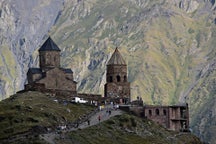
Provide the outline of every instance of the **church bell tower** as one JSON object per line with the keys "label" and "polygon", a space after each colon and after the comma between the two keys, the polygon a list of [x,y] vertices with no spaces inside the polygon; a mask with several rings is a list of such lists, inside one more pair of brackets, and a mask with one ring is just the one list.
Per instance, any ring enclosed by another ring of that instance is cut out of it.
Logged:
{"label": "church bell tower", "polygon": [[51,68],[58,67],[59,69],[60,65],[60,51],[61,51],[51,38],[49,37],[41,47],[39,50],[39,59],[40,69],[41,67],[42,71],[46,71]]}
{"label": "church bell tower", "polygon": [[130,103],[130,83],[128,82],[127,73],[127,66],[125,61],[121,55],[118,49],[119,48],[116,48],[110,59],[107,64],[106,83],[104,87],[105,89],[104,93],[105,97],[108,97],[113,98],[119,102],[120,103],[122,103],[127,104],[129,101]]}

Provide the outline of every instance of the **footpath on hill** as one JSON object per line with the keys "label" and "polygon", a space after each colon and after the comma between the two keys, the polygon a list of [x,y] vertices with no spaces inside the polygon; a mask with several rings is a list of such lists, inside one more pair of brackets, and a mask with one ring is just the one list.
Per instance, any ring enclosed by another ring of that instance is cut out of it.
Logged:
{"label": "footpath on hill", "polygon": [[113,109],[112,105],[107,105],[105,108],[96,112],[87,119],[83,120],[81,118],[80,121],[77,121],[77,125],[73,126],[69,126],[66,130],[63,130],[59,132],[56,131],[49,133],[41,135],[39,136],[43,139],[50,144],[55,144],[55,138],[64,138],[64,133],[66,133],[80,129],[82,129],[95,125],[99,124],[99,123],[107,120],[114,116],[123,114],[124,112],[121,110],[117,109]]}

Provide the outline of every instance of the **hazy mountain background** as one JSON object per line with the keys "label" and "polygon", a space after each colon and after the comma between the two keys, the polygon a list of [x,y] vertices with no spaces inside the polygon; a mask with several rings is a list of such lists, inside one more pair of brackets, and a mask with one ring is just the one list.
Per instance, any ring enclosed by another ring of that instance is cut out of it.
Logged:
{"label": "hazy mountain background", "polygon": [[105,83],[105,77],[106,63],[117,45],[120,51],[128,64],[128,73],[133,99],[140,95],[146,104],[175,104],[185,102],[189,102],[191,128],[195,134],[207,142],[214,143],[216,139],[216,52],[215,46],[216,44],[216,16],[215,11],[216,5],[215,0],[120,0],[108,0],[104,1],[100,0],[39,0],[35,1],[23,0],[0,0],[0,96],[3,99],[21,89],[26,81],[26,73],[29,67],[38,65],[38,55],[37,50],[46,39],[49,34],[62,50],[62,67],[73,68],[75,80],[78,82],[78,90],[81,92],[103,94],[103,87]]}

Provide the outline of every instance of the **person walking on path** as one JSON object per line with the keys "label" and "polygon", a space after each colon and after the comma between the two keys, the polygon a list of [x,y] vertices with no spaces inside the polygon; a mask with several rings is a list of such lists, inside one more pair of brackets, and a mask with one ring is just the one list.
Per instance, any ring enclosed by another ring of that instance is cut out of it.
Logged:
{"label": "person walking on path", "polygon": [[98,117],[99,123],[101,119],[101,115],[99,115]]}
{"label": "person walking on path", "polygon": [[77,121],[76,124],[76,128],[80,127],[79,126],[79,121]]}
{"label": "person walking on path", "polygon": [[111,110],[109,110],[109,115],[111,115]]}
{"label": "person walking on path", "polygon": [[90,119],[88,119],[87,123],[88,121],[88,125],[90,125]]}

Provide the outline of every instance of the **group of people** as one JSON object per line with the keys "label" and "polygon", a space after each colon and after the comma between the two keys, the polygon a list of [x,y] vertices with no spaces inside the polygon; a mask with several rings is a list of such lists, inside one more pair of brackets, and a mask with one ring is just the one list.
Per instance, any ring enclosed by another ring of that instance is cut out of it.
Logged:
{"label": "group of people", "polygon": [[[111,103],[109,107],[106,108],[106,115],[110,116],[112,114],[112,110],[117,110],[119,107],[119,105],[114,105],[116,104]],[[97,118],[99,123],[100,121],[101,123],[102,117],[102,113],[100,113]],[[103,106],[99,106],[99,111],[101,111],[106,107]],[[87,122],[88,125],[90,125],[90,119],[88,119]]]}
{"label": "group of people", "polygon": [[107,109],[106,113],[110,115],[111,115],[111,109]]}
{"label": "group of people", "polygon": [[[106,114],[110,116],[112,112],[111,109],[107,109],[106,112]],[[98,120],[100,123],[101,119],[101,115],[102,114],[98,115]]]}

